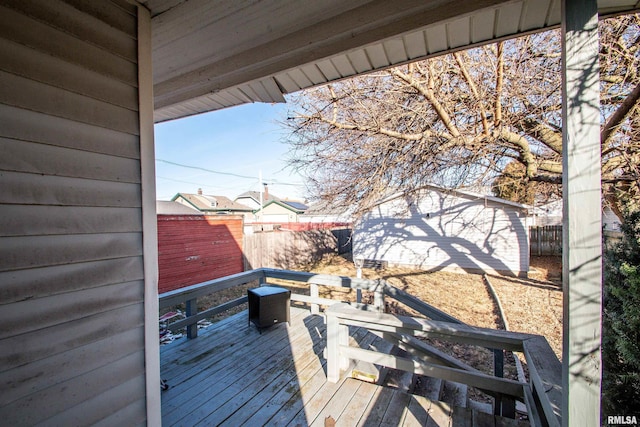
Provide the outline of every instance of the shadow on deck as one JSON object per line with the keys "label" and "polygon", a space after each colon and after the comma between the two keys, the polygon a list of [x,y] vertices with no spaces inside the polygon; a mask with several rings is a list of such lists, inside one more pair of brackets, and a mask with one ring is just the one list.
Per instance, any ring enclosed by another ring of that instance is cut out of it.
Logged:
{"label": "shadow on deck", "polygon": [[[367,425],[419,426],[482,425],[483,420],[495,425],[492,416],[460,407],[451,407],[443,402],[433,402],[423,397],[349,378],[333,383],[326,381],[326,362],[323,353],[326,343],[326,330],[323,316],[311,314],[308,309],[291,307],[291,326],[285,323],[268,328],[261,335],[253,325],[248,326],[246,310],[200,331],[198,339],[190,340],[183,338],[161,348],[161,375],[171,387],[162,393],[162,411],[163,425],[205,426],[222,425],[324,426],[327,419],[345,426]],[[372,341],[366,339],[367,331],[354,328],[351,333],[353,340],[365,346]]]}

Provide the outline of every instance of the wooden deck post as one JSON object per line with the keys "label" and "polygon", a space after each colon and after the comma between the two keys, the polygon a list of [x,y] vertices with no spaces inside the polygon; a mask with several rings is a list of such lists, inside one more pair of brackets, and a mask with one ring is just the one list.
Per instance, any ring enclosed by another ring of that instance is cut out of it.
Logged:
{"label": "wooden deck post", "polygon": [[374,305],[377,309],[377,311],[381,312],[385,312],[384,293],[382,289],[376,289],[374,292]]}
{"label": "wooden deck post", "polygon": [[[337,316],[331,312],[331,307],[325,311],[326,315],[327,352],[327,380],[334,383],[339,381],[341,371],[349,369],[349,359],[341,355],[340,346],[349,346],[349,326],[340,323]],[[332,306],[333,307],[345,306],[346,304],[343,303]]]}
{"label": "wooden deck post", "polygon": [[[319,298],[319,288],[318,284],[312,283],[310,285],[310,296],[314,298]],[[310,305],[310,310],[312,314],[319,314],[320,310],[319,308],[319,304],[314,303]]]}
{"label": "wooden deck post", "polygon": [[601,169],[597,1],[593,0],[562,0],[563,106],[563,260],[563,426],[599,426],[600,422],[601,353],[602,234],[601,227]]}
{"label": "wooden deck post", "polygon": [[[186,314],[185,312],[187,318],[193,316],[197,314],[197,299],[193,299],[186,301]],[[189,339],[196,338],[198,334],[197,323],[186,326],[187,332],[187,338]]]}
{"label": "wooden deck post", "polygon": [[335,383],[339,381],[340,377],[339,344],[339,323],[336,315],[332,314],[330,309],[326,311],[327,354],[327,381]]}

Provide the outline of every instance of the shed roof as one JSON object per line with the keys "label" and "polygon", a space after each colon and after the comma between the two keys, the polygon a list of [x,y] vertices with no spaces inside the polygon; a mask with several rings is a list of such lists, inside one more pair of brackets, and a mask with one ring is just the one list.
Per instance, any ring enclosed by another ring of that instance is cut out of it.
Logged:
{"label": "shed roof", "polygon": [[[417,189],[417,191],[425,190],[428,191],[433,191],[444,194],[453,194],[468,198],[488,201],[524,210],[528,210],[532,208],[531,206],[511,201],[493,196],[481,194],[461,189],[449,189],[434,185],[426,185]],[[375,206],[385,203],[404,196],[407,193],[397,192],[381,199]]]}

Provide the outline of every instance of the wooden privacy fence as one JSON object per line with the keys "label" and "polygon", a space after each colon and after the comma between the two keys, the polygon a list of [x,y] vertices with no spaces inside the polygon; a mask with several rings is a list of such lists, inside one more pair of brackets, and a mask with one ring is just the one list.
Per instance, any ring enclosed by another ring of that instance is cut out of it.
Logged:
{"label": "wooden privacy fence", "polygon": [[[562,225],[545,225],[547,226],[529,227],[529,250],[531,255],[562,255]],[[622,240],[622,233],[618,231],[602,230],[602,239],[605,247],[610,247],[618,243]]]}
{"label": "wooden privacy fence", "polygon": [[[287,231],[277,232],[267,232],[245,235],[243,243],[245,270],[267,267],[272,268],[292,268],[298,265],[319,260],[327,253],[345,253],[340,248],[345,246],[350,240],[350,229],[344,232],[337,230],[314,230],[294,232]],[[349,240],[344,236],[349,235]]]}
{"label": "wooden privacy fence", "polygon": [[242,216],[228,215],[157,215],[158,243],[158,257],[159,273],[158,288],[161,293],[209,280],[234,274],[243,271],[242,229],[243,221]]}
{"label": "wooden privacy fence", "polygon": [[[530,236],[530,255],[538,256],[545,255],[555,255],[560,256],[562,253],[562,225],[556,225],[554,226],[533,226],[529,228]],[[622,238],[622,232],[603,230],[603,240],[605,247],[609,247],[620,242]]]}
{"label": "wooden privacy fence", "polygon": [[539,256],[544,255],[562,255],[562,225],[556,225],[554,226],[534,226],[529,228],[530,236],[530,255],[535,255]]}

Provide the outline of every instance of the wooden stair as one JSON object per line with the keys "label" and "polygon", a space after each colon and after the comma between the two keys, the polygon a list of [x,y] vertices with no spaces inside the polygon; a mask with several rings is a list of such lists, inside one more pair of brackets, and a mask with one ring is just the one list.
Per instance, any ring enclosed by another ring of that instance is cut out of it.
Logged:
{"label": "wooden stair", "polygon": [[[366,382],[367,395],[373,396],[365,403],[353,399],[340,410],[328,405],[324,413],[317,417],[310,425],[315,426],[327,425],[327,419],[323,414],[331,414],[330,425],[399,426],[408,426],[447,427],[451,426],[470,427],[528,427],[530,422],[501,417],[468,407],[455,406],[443,401],[435,401],[428,398],[392,388]],[[354,421],[349,416],[360,411],[355,411],[355,406],[365,406],[364,413],[358,421]],[[356,389],[354,382],[366,384],[353,378],[347,378],[343,387]]]}
{"label": "wooden stair", "polygon": [[[468,397],[468,385],[384,367],[366,362],[359,361],[347,371],[347,376],[359,380],[394,389],[399,393],[404,393],[412,396],[432,411],[438,412],[439,408],[449,413],[450,421],[457,420],[451,424],[428,424],[431,425],[490,426],[517,426],[522,427],[529,426],[528,421],[497,416],[493,415],[493,404],[486,402],[480,402]],[[370,332],[363,335],[359,330],[351,340],[351,345],[357,345],[362,348],[404,357],[409,356],[405,351],[383,339],[378,335]]]}

